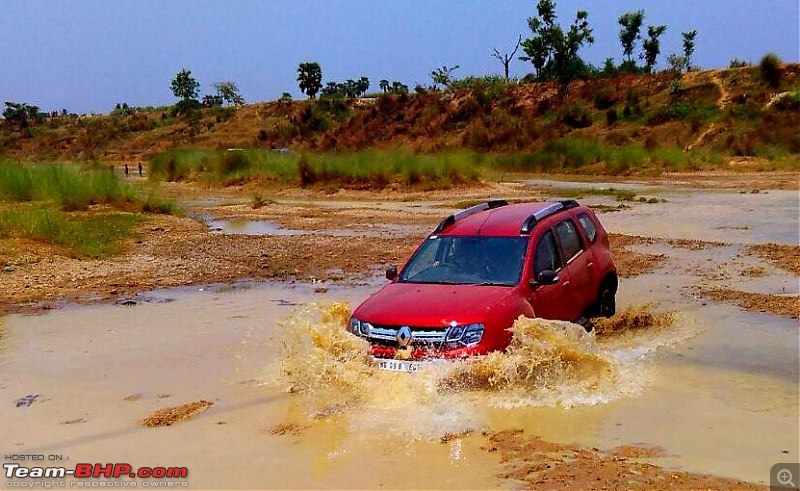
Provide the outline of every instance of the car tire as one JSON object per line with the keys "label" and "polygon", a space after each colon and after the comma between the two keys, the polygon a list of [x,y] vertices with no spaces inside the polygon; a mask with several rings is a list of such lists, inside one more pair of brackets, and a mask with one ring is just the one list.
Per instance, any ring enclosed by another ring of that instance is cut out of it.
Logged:
{"label": "car tire", "polygon": [[616,307],[615,292],[610,285],[606,284],[601,286],[596,306],[596,312],[599,316],[608,318],[613,316],[616,311]]}

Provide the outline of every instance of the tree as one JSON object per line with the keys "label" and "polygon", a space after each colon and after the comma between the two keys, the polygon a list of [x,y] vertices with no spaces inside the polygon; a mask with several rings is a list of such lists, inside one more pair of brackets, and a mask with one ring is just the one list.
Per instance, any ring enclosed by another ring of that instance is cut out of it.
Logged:
{"label": "tree", "polygon": [[369,89],[370,83],[369,78],[362,76],[357,82],[356,80],[355,86],[358,96],[364,96]]}
{"label": "tree", "polygon": [[516,44],[514,48],[510,54],[501,54],[496,46],[493,50],[492,56],[498,59],[502,63],[504,70],[505,79],[506,83],[509,83],[509,63],[513,58],[517,51],[520,45],[522,40],[522,36],[520,35]]}
{"label": "tree", "polygon": [[537,16],[528,19],[528,24],[533,34],[531,38],[523,40],[521,44],[527,56],[519,58],[525,61],[531,61],[536,69],[537,78],[541,80],[554,79],[560,81],[564,90],[568,84],[578,73],[574,68],[587,65],[576,55],[583,44],[591,44],[595,41],[588,23],[588,13],[584,11],[578,11],[574,20],[566,33],[558,23],[555,11],[555,4],[553,0],[540,0],[537,4]]}
{"label": "tree", "polygon": [[773,89],[779,89],[783,70],[783,63],[777,55],[773,53],[769,53],[763,57],[759,65],[759,69],[762,79]]}
{"label": "tree", "polygon": [[342,84],[330,81],[321,89],[320,98],[328,98],[336,96],[344,96],[342,88]]}
{"label": "tree", "polygon": [[348,98],[354,98],[358,97],[359,91],[359,85],[356,81],[351,79],[347,79],[341,86],[341,92]]}
{"label": "tree", "polygon": [[692,56],[694,52],[695,48],[695,39],[698,33],[697,29],[692,31],[682,32],[683,41],[684,59],[685,57],[686,70],[689,71],[693,68],[692,65]]}
{"label": "tree", "polygon": [[223,97],[218,94],[210,95],[212,94],[208,94],[203,97],[202,103],[201,101],[202,106],[208,108],[222,106],[223,104]]}
{"label": "tree", "polygon": [[660,53],[660,44],[659,37],[667,30],[667,26],[663,25],[657,26],[648,26],[648,38],[643,41],[643,52],[641,56],[645,61],[646,65],[646,72],[651,73],[656,63],[657,58]]}
{"label": "tree", "polygon": [[550,54],[549,49],[543,37],[539,36],[523,41],[522,46],[527,55],[528,56],[521,56],[519,60],[526,61],[531,61],[534,67],[536,78],[542,80],[542,71],[549,58]]}
{"label": "tree", "polygon": [[6,107],[2,113],[3,117],[7,122],[16,126],[21,131],[26,129],[30,126],[32,122],[39,122],[39,110],[38,106],[25,103],[21,103],[9,102],[5,102]]}
{"label": "tree", "polygon": [[610,76],[616,74],[618,70],[614,63],[614,59],[610,57],[605,59],[603,66],[603,68],[600,73],[604,76]]}
{"label": "tree", "polygon": [[390,90],[391,93],[400,94],[408,94],[409,90],[408,86],[398,81],[393,81],[389,90]]}
{"label": "tree", "polygon": [[176,74],[171,83],[171,90],[175,96],[185,101],[196,100],[200,84],[196,79],[191,76],[191,71],[184,68]]}
{"label": "tree", "polygon": [[635,46],[637,40],[641,39],[640,31],[643,24],[645,14],[643,10],[628,12],[622,15],[618,20],[619,25],[622,27],[619,33],[619,38],[623,48],[623,55],[628,58],[622,66],[632,71],[637,67],[633,58],[633,53]]}
{"label": "tree", "polygon": [[233,81],[224,81],[213,84],[217,92],[217,94],[221,99],[229,104],[232,104],[237,106],[245,104],[245,102],[242,96],[240,95],[237,83]]}
{"label": "tree", "polygon": [[551,58],[553,49],[551,35],[555,28],[555,3],[551,0],[540,0],[537,4],[537,11],[538,17],[534,17],[528,18],[528,25],[534,35],[529,39],[525,39],[522,43],[523,50],[527,56],[521,56],[519,60],[526,61],[531,61],[534,66],[537,79],[542,79],[542,70]]}
{"label": "tree", "polygon": [[308,62],[299,64],[297,81],[298,81],[300,90],[311,99],[314,99],[322,86],[322,73],[320,65],[315,62]]}
{"label": "tree", "polygon": [[379,81],[379,87],[382,92],[386,93],[389,89],[390,85],[388,80],[384,79],[383,79]]}
{"label": "tree", "polygon": [[681,73],[683,69],[687,66],[687,62],[685,57],[673,53],[667,56],[667,62],[670,70],[677,73]]}
{"label": "tree", "polygon": [[453,80],[452,72],[461,67],[457,65],[448,68],[445,64],[442,68],[434,70],[430,74],[434,84],[434,86],[439,85],[443,85],[446,89],[451,84]]}

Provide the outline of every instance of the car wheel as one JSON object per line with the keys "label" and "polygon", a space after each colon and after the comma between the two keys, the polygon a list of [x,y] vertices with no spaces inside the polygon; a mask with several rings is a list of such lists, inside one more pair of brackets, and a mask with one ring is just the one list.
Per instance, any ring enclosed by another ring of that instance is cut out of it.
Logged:
{"label": "car wheel", "polygon": [[614,316],[616,308],[615,293],[609,285],[603,285],[600,290],[597,303],[597,312],[600,316],[608,318]]}

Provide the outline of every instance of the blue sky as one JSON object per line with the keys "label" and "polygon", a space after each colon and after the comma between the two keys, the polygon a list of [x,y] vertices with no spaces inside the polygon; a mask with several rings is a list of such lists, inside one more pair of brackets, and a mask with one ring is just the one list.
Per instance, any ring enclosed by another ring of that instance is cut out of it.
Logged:
{"label": "blue sky", "polygon": [[[247,102],[273,100],[285,92],[301,97],[296,81],[297,64],[315,60],[322,65],[323,82],[368,76],[372,83],[370,90],[377,91],[379,79],[399,80],[412,87],[416,83],[431,84],[429,72],[444,65],[461,65],[455,76],[502,74],[502,65],[490,55],[493,47],[509,52],[519,35],[530,36],[526,19],[535,13],[536,0],[10,0],[3,0],[4,27],[0,32],[0,101],[32,102],[43,109],[106,113],[122,101],[137,106],[173,104],[169,82],[182,67],[189,68],[201,84],[200,93],[212,93],[215,81],[235,80]],[[621,60],[617,19],[623,12],[645,9],[645,24],[667,24],[659,64],[663,67],[666,53],[680,52],[681,31],[698,29],[695,63],[703,68],[725,67],[734,57],[757,63],[766,52],[774,52],[787,62],[797,62],[800,57],[800,2],[796,0],[556,0],[561,24],[569,24],[578,8],[587,10],[597,43],[579,53],[585,59],[599,66],[607,56]],[[514,60],[510,73],[520,77],[531,71],[531,64]]]}

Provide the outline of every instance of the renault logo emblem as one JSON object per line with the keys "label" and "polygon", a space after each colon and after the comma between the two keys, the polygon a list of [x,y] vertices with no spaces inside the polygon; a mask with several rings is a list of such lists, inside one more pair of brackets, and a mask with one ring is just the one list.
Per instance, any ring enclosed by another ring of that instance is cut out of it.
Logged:
{"label": "renault logo emblem", "polygon": [[409,345],[412,338],[412,333],[409,326],[402,326],[398,331],[396,337],[399,347],[403,348]]}

